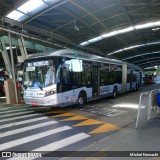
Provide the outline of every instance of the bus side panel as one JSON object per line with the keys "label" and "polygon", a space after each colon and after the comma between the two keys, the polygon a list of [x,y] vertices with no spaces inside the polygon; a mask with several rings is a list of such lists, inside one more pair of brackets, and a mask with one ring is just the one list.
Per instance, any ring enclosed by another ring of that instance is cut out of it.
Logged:
{"label": "bus side panel", "polygon": [[74,89],[70,91],[67,91],[62,93],[63,95],[63,106],[67,106],[78,102],[78,98],[79,94],[81,91],[85,91],[87,96],[87,100],[90,100],[92,97],[92,88],[82,87],[80,88]]}
{"label": "bus side panel", "polygon": [[110,85],[100,86],[100,96],[104,96],[103,97],[107,96],[111,96],[115,87],[117,87],[117,90],[119,94],[122,90],[122,84],[112,84],[114,85]]}

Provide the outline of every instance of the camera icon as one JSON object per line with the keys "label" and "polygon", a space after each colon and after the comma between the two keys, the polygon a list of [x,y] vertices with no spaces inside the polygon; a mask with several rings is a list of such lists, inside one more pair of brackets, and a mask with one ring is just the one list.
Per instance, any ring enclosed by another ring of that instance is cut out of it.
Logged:
{"label": "camera icon", "polygon": [[11,157],[11,152],[2,152],[2,157]]}

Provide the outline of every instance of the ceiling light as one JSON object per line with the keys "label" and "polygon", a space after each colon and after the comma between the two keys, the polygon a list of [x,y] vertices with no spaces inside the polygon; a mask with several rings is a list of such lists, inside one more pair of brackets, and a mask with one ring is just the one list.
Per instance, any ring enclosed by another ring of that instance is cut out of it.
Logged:
{"label": "ceiling light", "polygon": [[160,30],[160,28],[153,28],[152,31],[156,31]]}
{"label": "ceiling light", "polygon": [[[102,37],[102,39],[99,39],[99,41],[103,39],[103,38],[107,38],[115,36],[121,34],[129,32],[136,30],[146,29],[147,28],[156,27],[160,26],[160,21],[157,21],[153,22],[145,23],[129,27],[122,29],[109,32],[101,35]],[[85,45],[87,45],[91,44],[89,43],[87,44]],[[82,44],[81,42],[80,46]],[[93,38],[94,39],[97,37]],[[88,41],[90,41],[89,39]]]}

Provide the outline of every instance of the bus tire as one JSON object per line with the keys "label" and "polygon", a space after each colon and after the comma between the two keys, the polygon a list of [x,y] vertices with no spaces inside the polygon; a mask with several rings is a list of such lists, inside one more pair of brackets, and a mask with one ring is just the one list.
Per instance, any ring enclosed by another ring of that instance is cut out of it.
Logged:
{"label": "bus tire", "polygon": [[117,94],[117,87],[114,87],[112,94],[112,98],[116,98]]}
{"label": "bus tire", "polygon": [[77,106],[82,108],[84,105],[86,101],[86,96],[85,92],[80,92],[78,98],[78,102]]}

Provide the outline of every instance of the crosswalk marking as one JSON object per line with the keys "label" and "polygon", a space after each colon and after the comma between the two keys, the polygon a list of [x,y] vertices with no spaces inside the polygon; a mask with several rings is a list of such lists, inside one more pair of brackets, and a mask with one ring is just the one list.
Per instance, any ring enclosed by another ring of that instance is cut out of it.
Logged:
{"label": "crosswalk marking", "polygon": [[28,110],[25,108],[21,108],[23,109],[16,109],[4,111],[1,112],[0,110],[0,114],[9,113],[15,112],[18,111]]}
{"label": "crosswalk marking", "polygon": [[19,133],[20,133],[34,129],[40,128],[46,126],[53,124],[59,123],[56,121],[47,121],[49,122],[39,123],[41,124],[32,125],[27,127],[23,127],[23,128],[13,130],[1,133],[0,138],[12,135]]}
{"label": "crosswalk marking", "polygon": [[18,108],[22,108],[22,106],[18,106],[20,105],[16,106],[0,106],[0,110],[3,109],[1,110],[5,109],[9,109]]}
{"label": "crosswalk marking", "polygon": [[35,116],[40,115],[42,114],[34,113],[33,114],[25,115],[17,117],[9,118],[7,118],[0,120],[0,124],[2,122],[12,121],[10,120],[15,120],[23,118],[25,118]]}
{"label": "crosswalk marking", "polygon": [[58,133],[64,131],[71,129],[71,127],[67,126],[64,126],[54,129],[43,132],[29,136],[22,138],[18,139],[8,142],[1,144],[0,143],[0,148],[1,152],[2,150],[6,150],[6,149],[14,147],[19,145],[24,144],[28,142],[30,142],[44,137]]}
{"label": "crosswalk marking", "polygon": [[23,120],[19,122],[12,123],[3,125],[0,126],[0,129],[6,128],[14,126],[17,126],[22,124],[26,124],[32,122],[36,122],[36,121],[48,119],[48,117],[40,117],[36,118],[27,120]]}
{"label": "crosswalk marking", "polygon": [[74,135],[58,141],[51,143],[45,146],[43,146],[39,148],[32,150],[35,151],[54,151],[61,148],[74,143],[87,138],[91,136],[89,135],[84,133],[81,133]]}
{"label": "crosswalk marking", "polygon": [[0,111],[11,109],[11,110],[14,109],[21,109],[23,107],[18,107],[20,106],[16,107],[6,107],[0,108]]}
{"label": "crosswalk marking", "polygon": [[24,114],[29,113],[34,113],[34,111],[21,111],[23,112],[18,112],[10,114],[0,116],[0,118],[2,118],[10,116],[15,116]]}
{"label": "crosswalk marking", "polygon": [[[90,137],[91,136],[84,133],[80,133],[75,135],[74,135],[63,139],[49,144],[38,148],[31,151],[34,151],[32,152],[41,151],[55,151],[62,148],[75,143]],[[32,160],[38,158],[36,157],[23,157],[24,160]],[[21,157],[17,158],[19,157],[15,157],[13,158],[8,159],[11,160],[21,160]]]}
{"label": "crosswalk marking", "polygon": [[[0,108],[0,111],[2,110],[3,111],[4,110],[10,109],[11,107],[6,107],[6,108]],[[13,108],[13,107],[12,107]]]}

